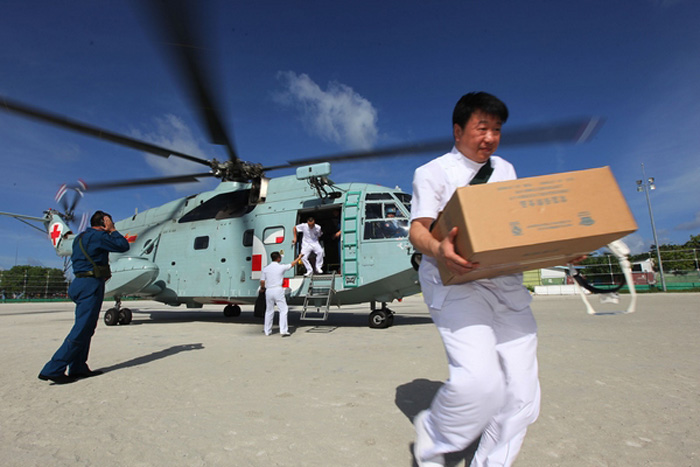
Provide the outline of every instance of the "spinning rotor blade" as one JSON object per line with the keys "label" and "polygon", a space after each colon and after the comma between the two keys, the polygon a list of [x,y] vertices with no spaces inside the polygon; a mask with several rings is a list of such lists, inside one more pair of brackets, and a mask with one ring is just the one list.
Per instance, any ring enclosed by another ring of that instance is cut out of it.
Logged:
{"label": "spinning rotor blade", "polygon": [[152,16],[159,22],[169,50],[180,71],[180,75],[184,78],[186,86],[208,131],[211,143],[226,147],[230,161],[235,162],[239,159],[235,150],[232,139],[226,130],[222,116],[217,104],[219,93],[214,91],[210,74],[204,73],[204,58],[201,52],[203,42],[199,33],[199,23],[193,19],[199,5],[195,2],[189,2],[195,8],[188,8],[188,0],[150,0],[149,4]]}
{"label": "spinning rotor blade", "polygon": [[85,183],[84,191],[99,191],[140,186],[156,185],[182,183],[199,182],[198,178],[215,176],[212,172],[205,173],[188,175],[142,179],[136,179],[117,181],[89,183]]}
{"label": "spinning rotor blade", "polygon": [[[533,127],[522,127],[512,131],[508,130],[504,131],[499,147],[561,142],[572,143],[581,143],[590,140],[597,130],[602,126],[603,120],[597,117],[590,117],[551,125],[544,125]],[[454,144],[454,139],[441,139],[420,143],[395,146],[373,150],[344,153],[334,155],[292,160],[285,164],[275,166],[263,167],[265,171],[294,167],[323,162],[336,162],[367,159],[375,159],[403,155],[412,155],[432,152],[437,153],[448,151]]]}
{"label": "spinning rotor blade", "polygon": [[513,131],[506,130],[503,134],[499,147],[523,145],[536,144],[556,143],[558,142],[579,144],[590,141],[597,132],[603,126],[604,120],[600,117],[588,117],[588,118],[573,120],[564,122],[554,125],[543,125],[526,128],[520,128]]}
{"label": "spinning rotor blade", "polygon": [[79,133],[112,142],[130,148],[135,149],[166,158],[174,156],[205,165],[210,166],[210,162],[206,160],[187,154],[165,148],[106,130],[39,109],[0,96],[0,110],[5,110],[12,112],[66,129],[75,131]]}

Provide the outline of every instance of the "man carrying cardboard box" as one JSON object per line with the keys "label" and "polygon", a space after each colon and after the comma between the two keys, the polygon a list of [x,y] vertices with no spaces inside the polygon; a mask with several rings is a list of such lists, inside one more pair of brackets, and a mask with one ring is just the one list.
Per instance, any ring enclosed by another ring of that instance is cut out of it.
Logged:
{"label": "man carrying cardboard box", "polygon": [[416,431],[414,454],[419,466],[443,466],[445,453],[461,451],[481,436],[472,465],[511,465],[517,456],[529,425],[535,421],[539,413],[540,399],[536,352],[537,344],[537,327],[530,308],[531,296],[522,283],[522,274],[513,274],[448,286],[443,285],[437,265],[441,263],[456,274],[463,274],[479,267],[456,254],[454,244],[457,228],[452,229],[443,241],[439,241],[431,235],[430,227],[457,188],[468,184],[514,180],[516,176],[513,166],[494,154],[500,141],[501,127],[509,116],[504,103],[490,93],[467,93],[458,102],[453,113],[454,148],[448,153],[416,169],[414,177],[410,235],[411,242],[423,255],[419,275],[424,299],[442,338],[448,356],[449,378],[434,397],[430,409],[419,413],[414,420]]}

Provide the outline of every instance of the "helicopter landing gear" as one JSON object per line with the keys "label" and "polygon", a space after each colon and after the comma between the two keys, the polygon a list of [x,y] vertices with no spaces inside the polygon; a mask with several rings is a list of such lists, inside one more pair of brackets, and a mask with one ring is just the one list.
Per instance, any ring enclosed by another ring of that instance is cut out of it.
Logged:
{"label": "helicopter landing gear", "polygon": [[387,328],[393,325],[394,317],[394,312],[386,306],[386,302],[382,302],[382,308],[377,310],[376,307],[376,302],[371,302],[371,308],[372,310],[369,316],[369,327],[375,329],[382,329]]}
{"label": "helicopter landing gear", "polygon": [[236,305],[229,304],[224,308],[223,312],[225,317],[235,317],[240,316],[241,312],[241,310],[240,306]]}
{"label": "helicopter landing gear", "polygon": [[108,309],[105,313],[104,317],[104,321],[107,326],[113,326],[118,324],[123,325],[129,325],[132,321],[133,315],[132,311],[128,308],[121,308],[121,299],[117,298],[115,300],[115,307]]}

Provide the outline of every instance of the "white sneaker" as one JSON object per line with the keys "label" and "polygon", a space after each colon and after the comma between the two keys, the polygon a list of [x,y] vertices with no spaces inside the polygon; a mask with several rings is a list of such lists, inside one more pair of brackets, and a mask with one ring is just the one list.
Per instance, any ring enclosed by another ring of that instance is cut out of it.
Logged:
{"label": "white sneaker", "polygon": [[416,432],[416,439],[413,446],[413,454],[418,467],[444,467],[444,456],[440,455],[436,455],[429,459],[425,459],[421,457],[421,453],[432,447],[434,443],[431,438],[425,427],[425,420],[429,414],[429,410],[423,410],[414,417],[414,425]]}

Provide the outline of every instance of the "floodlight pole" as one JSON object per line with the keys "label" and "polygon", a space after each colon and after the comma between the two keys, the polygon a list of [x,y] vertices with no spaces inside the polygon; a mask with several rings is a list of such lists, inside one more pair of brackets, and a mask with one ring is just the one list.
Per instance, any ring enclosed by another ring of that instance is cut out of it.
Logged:
{"label": "floodlight pole", "polygon": [[654,178],[647,178],[645,173],[644,164],[641,164],[643,179],[641,180],[637,180],[637,191],[644,191],[648,207],[651,223],[653,236],[655,244],[657,258],[659,266],[660,278],[663,291],[666,292],[667,290],[662,262],[659,247],[655,223],[650,198],[649,191],[655,189]]}

